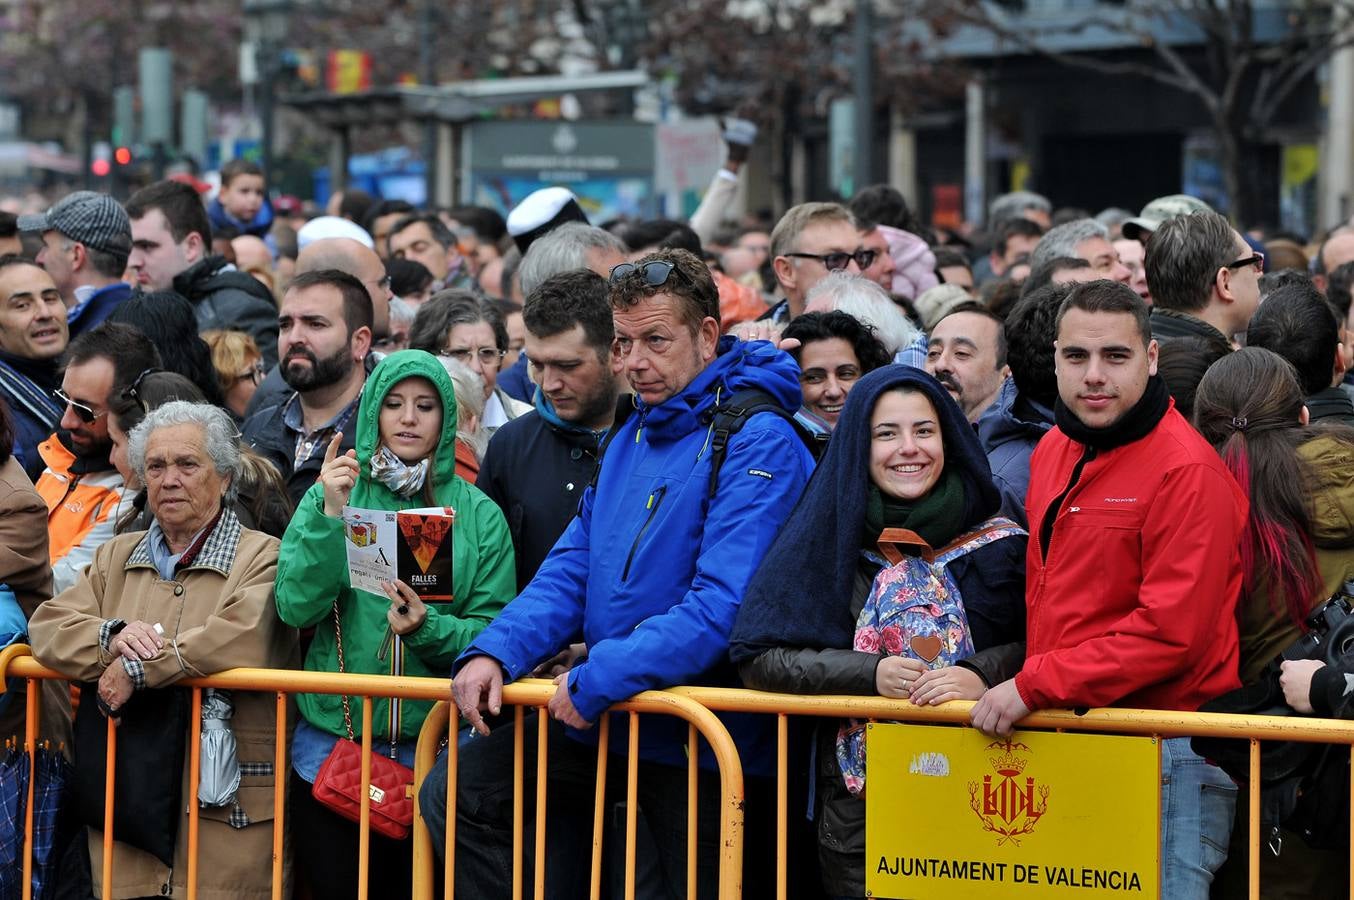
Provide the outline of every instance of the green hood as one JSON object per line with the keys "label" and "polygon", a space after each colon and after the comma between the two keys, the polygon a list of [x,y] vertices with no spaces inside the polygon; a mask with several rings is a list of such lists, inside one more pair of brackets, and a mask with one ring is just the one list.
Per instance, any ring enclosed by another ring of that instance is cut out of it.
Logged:
{"label": "green hood", "polygon": [[374,509],[393,509],[408,508],[411,502],[402,499],[370,476],[370,461],[379,448],[379,415],[384,398],[396,384],[410,377],[418,376],[429,380],[441,396],[443,407],[442,433],[433,457],[433,465],[430,475],[436,495],[440,497],[444,493],[439,489],[452,483],[455,473],[456,406],[453,385],[448,374],[436,357],[422,350],[403,350],[385,357],[370,374],[364,387],[357,415],[355,449],[361,468],[360,477],[352,492],[349,502],[351,506]]}

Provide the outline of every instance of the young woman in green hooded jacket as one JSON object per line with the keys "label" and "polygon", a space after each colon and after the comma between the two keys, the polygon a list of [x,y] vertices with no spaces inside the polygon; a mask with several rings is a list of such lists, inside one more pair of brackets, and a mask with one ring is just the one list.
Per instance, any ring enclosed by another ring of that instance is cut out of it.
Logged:
{"label": "young woman in green hooded jacket", "polygon": [[[339,616],[345,673],[446,677],[454,660],[515,595],[515,566],[510,534],[500,509],[475,487],[455,475],[456,404],[452,382],[438,359],[424,351],[397,351],[381,361],[368,378],[357,413],[355,451],[338,455],[339,435],[334,436],[318,481],[306,492],[283,538],[276,587],[279,618],[291,625],[316,629],[304,663],[307,671],[339,672],[334,613]],[[453,533],[453,596],[451,602],[426,604],[401,582],[388,586],[385,597],[350,587],[341,514],[344,505],[383,511],[448,505],[456,512]],[[299,695],[300,718],[292,747],[292,829],[298,859],[316,896],[340,897],[356,895],[358,826],[317,803],[310,795],[316,774],[338,739],[349,735],[340,696]],[[411,767],[414,744],[431,702],[374,699],[372,746]],[[410,841],[394,842],[372,832],[369,885],[378,895],[408,894]],[[361,741],[361,698],[350,698],[353,737]],[[381,658],[388,631],[394,634]]]}

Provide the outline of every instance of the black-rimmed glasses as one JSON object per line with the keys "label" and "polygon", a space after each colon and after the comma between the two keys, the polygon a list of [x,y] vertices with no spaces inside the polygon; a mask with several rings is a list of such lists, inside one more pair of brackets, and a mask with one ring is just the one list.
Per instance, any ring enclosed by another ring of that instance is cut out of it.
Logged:
{"label": "black-rimmed glasses", "polygon": [[1229,263],[1225,267],[1229,269],[1238,269],[1253,266],[1257,272],[1263,272],[1263,267],[1265,258],[1263,254],[1256,253],[1251,256],[1242,258]]}
{"label": "black-rimmed glasses", "polygon": [[123,397],[136,403],[140,406],[143,412],[149,412],[147,405],[141,395],[140,390],[142,383],[147,376],[163,371],[156,367],[151,367],[142,371],[121,393]]}
{"label": "black-rimmed glasses", "polygon": [[878,255],[878,251],[871,249],[862,248],[850,253],[842,251],[836,251],[823,254],[816,254],[800,252],[788,252],[785,256],[795,258],[807,258],[817,260],[822,263],[828,271],[843,271],[853,259],[861,271],[870,267]]}
{"label": "black-rimmed glasses", "polygon": [[266,371],[261,360],[257,360],[246,371],[236,376],[235,381],[237,382],[250,381],[256,385],[260,384],[266,377]]}

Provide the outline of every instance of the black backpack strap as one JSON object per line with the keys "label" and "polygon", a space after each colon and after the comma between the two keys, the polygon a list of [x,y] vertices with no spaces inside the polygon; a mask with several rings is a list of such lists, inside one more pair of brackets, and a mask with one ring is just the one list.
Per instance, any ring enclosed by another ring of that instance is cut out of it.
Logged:
{"label": "black backpack strap", "polygon": [[727,453],[729,440],[756,414],[762,412],[771,412],[790,423],[802,439],[806,439],[806,429],[767,392],[756,388],[747,388],[736,392],[726,402],[715,408],[713,412],[710,446],[711,450],[711,466],[708,495],[711,499],[715,496],[718,486],[719,473]]}

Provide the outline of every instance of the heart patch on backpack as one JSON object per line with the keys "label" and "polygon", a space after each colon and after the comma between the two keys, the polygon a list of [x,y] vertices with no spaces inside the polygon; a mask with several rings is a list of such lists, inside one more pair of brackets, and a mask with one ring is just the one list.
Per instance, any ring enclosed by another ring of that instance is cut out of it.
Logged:
{"label": "heart patch on backpack", "polygon": [[910,638],[911,649],[922,659],[929,663],[934,662],[939,656],[943,648],[943,640],[937,635],[915,635]]}

